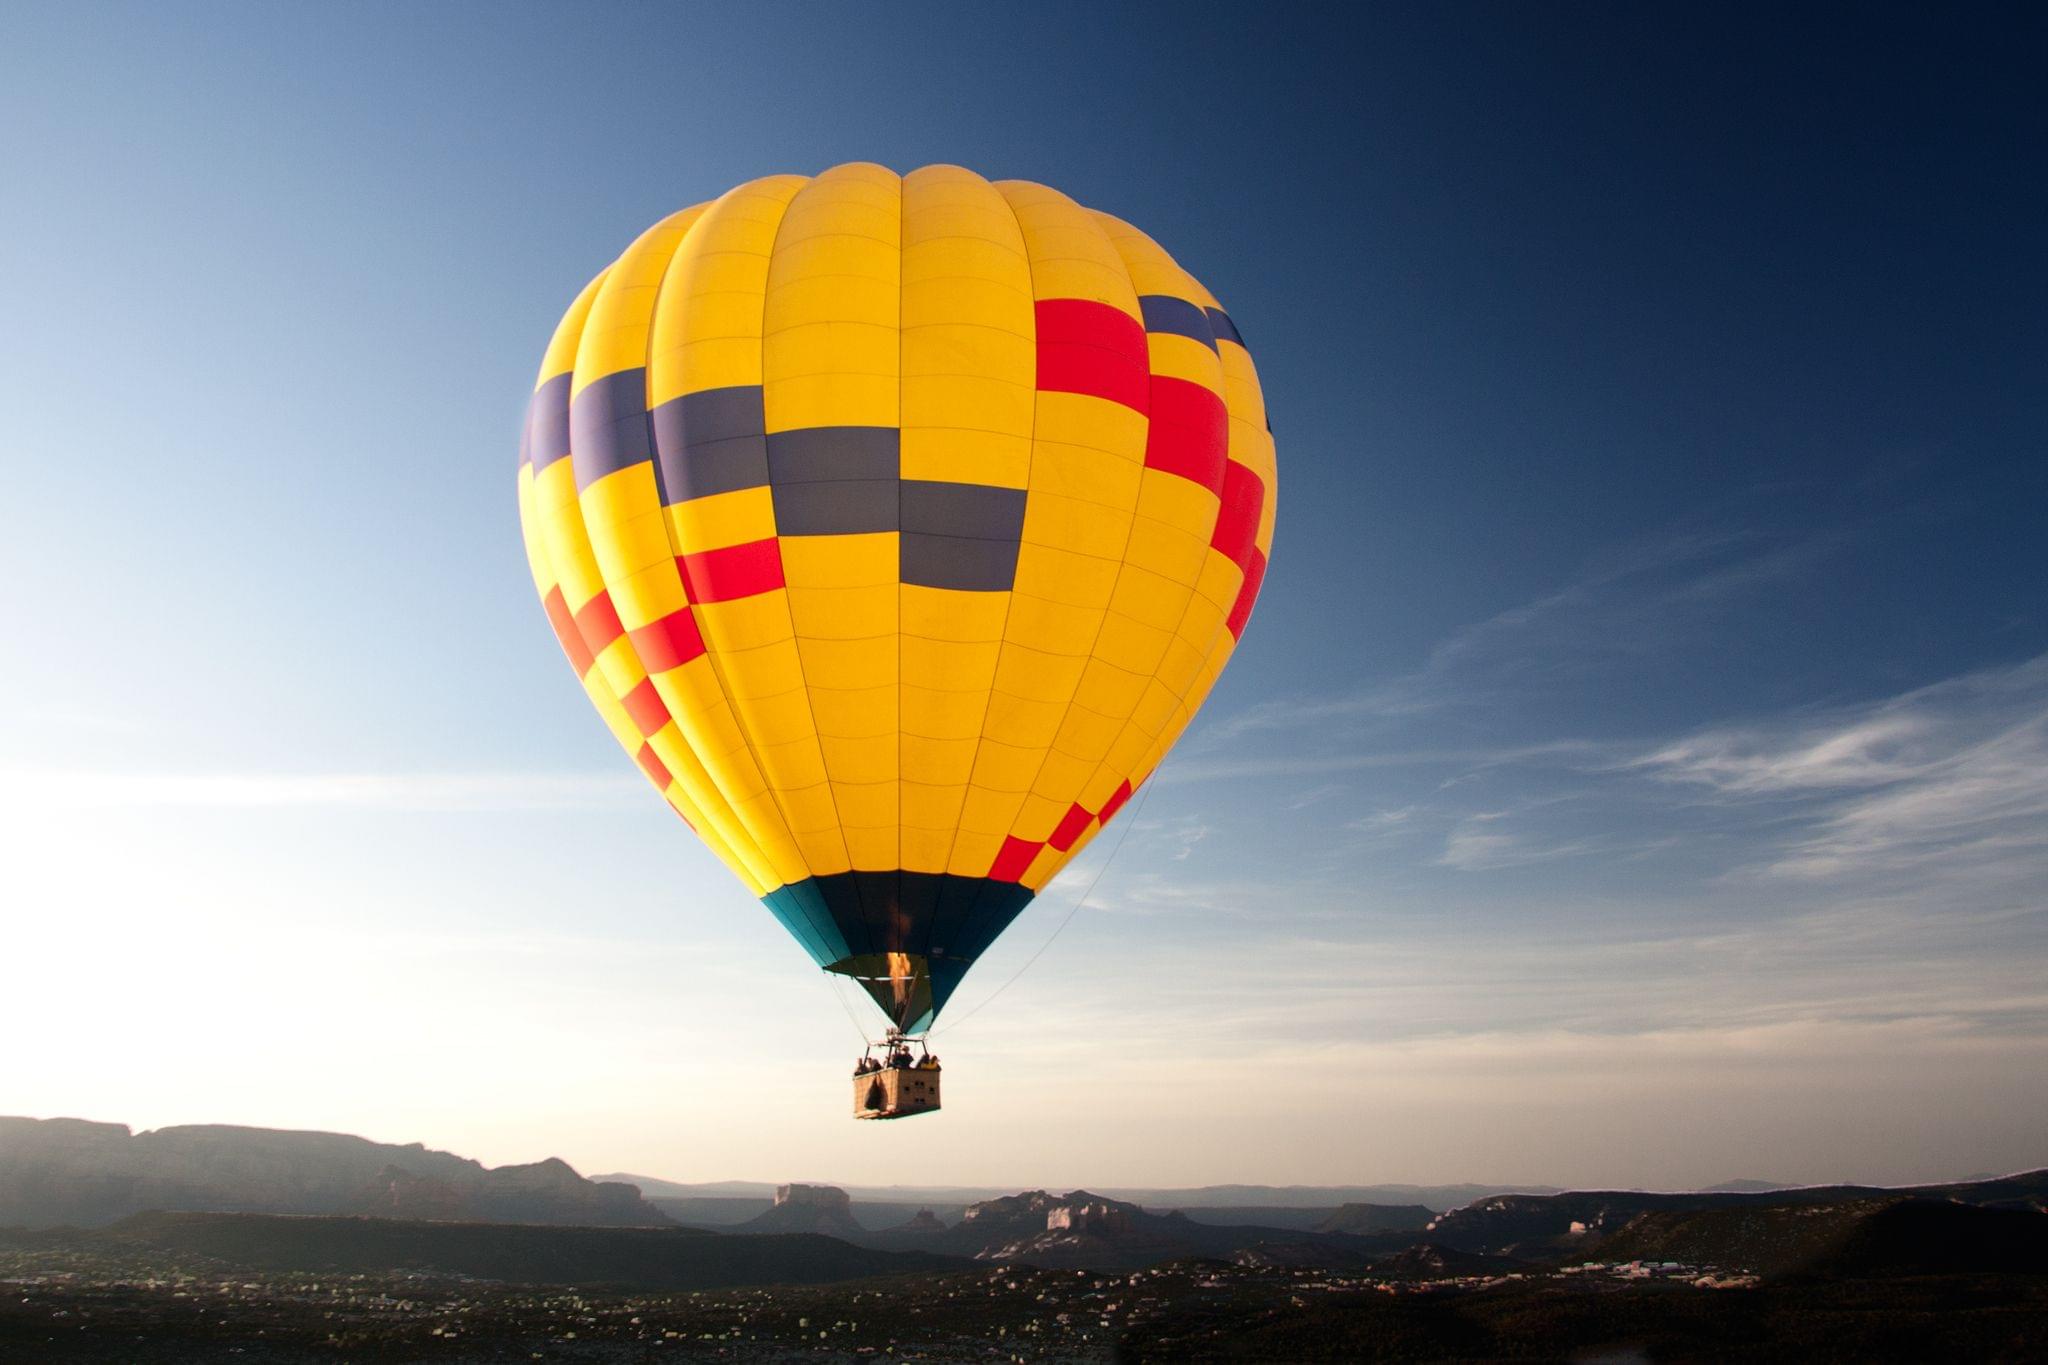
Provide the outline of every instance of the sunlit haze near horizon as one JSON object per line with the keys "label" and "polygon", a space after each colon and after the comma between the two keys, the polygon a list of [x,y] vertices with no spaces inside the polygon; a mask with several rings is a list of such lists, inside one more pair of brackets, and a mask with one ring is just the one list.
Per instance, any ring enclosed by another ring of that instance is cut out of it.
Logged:
{"label": "sunlit haze near horizon", "polygon": [[[331,6],[16,6],[0,61],[0,251],[14,324],[0,337],[10,629],[0,638],[1,1114],[334,1130],[476,1156],[669,1178],[1020,1187],[1479,1182],[1688,1187],[1734,1178],[1899,1183],[2048,1165],[2048,480],[2042,447],[2048,327],[2040,14],[1572,7]],[[751,177],[853,160],[1038,180],[1143,227],[1222,298],[1258,360],[1280,455],[1279,521],[1266,592],[1229,672],[1156,781],[975,967],[939,1026],[946,1111],[909,1124],[850,1122],[853,1005],[652,793],[595,720],[532,598],[512,495],[518,424],[551,327],[578,287],[652,221]]]}

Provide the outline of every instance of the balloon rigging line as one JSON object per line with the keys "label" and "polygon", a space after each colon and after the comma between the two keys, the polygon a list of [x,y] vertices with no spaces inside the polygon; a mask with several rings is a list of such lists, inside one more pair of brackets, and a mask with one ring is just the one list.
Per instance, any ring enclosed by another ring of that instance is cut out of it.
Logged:
{"label": "balloon rigging line", "polygon": [[828,982],[828,987],[858,1036],[866,1046],[871,1041],[854,1008],[848,1004],[843,991],[843,981],[837,973],[825,972]]}
{"label": "balloon rigging line", "polygon": [[942,1029],[932,1030],[932,1036],[950,1033],[970,1020],[1022,977],[1051,946],[1088,901],[1125,844],[1156,784],[1157,771],[1155,767],[1152,782],[1148,782],[1140,793],[1138,801],[1129,813],[1127,821],[1109,855],[1098,869],[1081,896],[1047,939],[1013,975],[966,1014],[950,1022]]}

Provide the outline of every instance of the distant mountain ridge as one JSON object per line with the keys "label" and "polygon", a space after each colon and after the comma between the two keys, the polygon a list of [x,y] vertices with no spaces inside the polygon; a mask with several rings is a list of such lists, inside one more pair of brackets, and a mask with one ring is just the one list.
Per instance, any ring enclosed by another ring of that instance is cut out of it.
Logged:
{"label": "distant mountain ridge", "polygon": [[[1287,1210],[1324,1216],[1344,1204],[1422,1205],[1437,1213],[1495,1194],[1556,1194],[1562,1191],[1553,1185],[1461,1183],[1442,1185],[1270,1186],[1234,1184],[1183,1188],[1102,1186],[1100,1194],[1150,1209]],[[636,1185],[649,1200],[724,1202],[759,1201],[744,1217],[749,1217],[774,1195],[775,1183],[750,1181],[682,1182],[623,1172],[592,1175],[592,1180]],[[958,1207],[1014,1194],[1014,1186],[869,1186],[841,1185],[855,1204]]]}
{"label": "distant mountain ridge", "polygon": [[[119,1124],[0,1117],[0,1228],[100,1227],[150,1212],[350,1217],[384,1222],[674,1229],[688,1211],[716,1209],[715,1228],[736,1255],[765,1256],[757,1244],[783,1237],[803,1264],[814,1258],[804,1238],[860,1251],[911,1251],[971,1261],[1116,1271],[1199,1257],[1281,1267],[1359,1267],[1427,1243],[1416,1267],[1442,1269],[1464,1255],[1546,1262],[1633,1258],[1765,1266],[1804,1264],[1829,1257],[1862,1266],[2032,1264],[2034,1233],[2048,1227],[2048,1171],[1896,1189],[1848,1185],[1786,1189],[1751,1180],[1694,1193],[1616,1190],[1486,1194],[1438,1214],[1425,1198],[1308,1204],[1227,1202],[1387,1190],[1441,1192],[1488,1187],[1209,1187],[1188,1191],[1144,1191],[1148,1203],[1113,1192],[1031,1190],[959,1202],[909,1199],[901,1186],[890,1202],[859,1202],[843,1187],[800,1184],[759,1187],[728,1181],[720,1194],[672,1195],[692,1187],[651,1180],[652,1200],[630,1182],[586,1180],[559,1158],[496,1168],[417,1144],[398,1146],[342,1134],[218,1126],[175,1127],[136,1133]],[[175,1224],[181,1237],[283,1236],[276,1229],[202,1222]],[[321,1233],[322,1246],[388,1241],[382,1231],[337,1226]],[[1908,1244],[1921,1233],[1934,1250],[1917,1263]],[[531,1241],[558,1250],[586,1245],[573,1237]],[[922,1193],[956,1197],[971,1192],[955,1188]],[[651,1246],[627,1239],[597,1247]],[[1934,1208],[1891,1212],[1905,1202]],[[472,1245],[451,1233],[448,1247]]]}
{"label": "distant mountain ridge", "polygon": [[430,1220],[656,1228],[673,1224],[629,1185],[588,1181],[558,1158],[495,1168],[415,1143],[399,1146],[343,1134],[213,1125],[169,1127],[135,1134],[125,1125],[77,1120],[0,1117],[0,1227],[103,1226],[148,1210],[312,1214],[357,1214]]}

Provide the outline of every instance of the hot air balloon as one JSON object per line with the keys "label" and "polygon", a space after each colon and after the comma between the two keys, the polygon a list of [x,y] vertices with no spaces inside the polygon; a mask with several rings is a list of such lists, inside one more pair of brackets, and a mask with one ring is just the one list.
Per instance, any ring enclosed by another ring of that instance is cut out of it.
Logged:
{"label": "hot air balloon", "polygon": [[1266,568],[1274,517],[1275,455],[1257,375],[1238,329],[1213,296],[1146,235],[1044,186],[932,165],[906,175],[863,163],[751,181],[654,224],[582,290],[557,326],[539,371],[521,444],[517,495],[533,581],[561,646],[607,727],[678,814],[824,969],[858,981],[888,1020],[892,1047],[927,1030],[977,958],[1152,774],[1211,689],[1244,630]]}

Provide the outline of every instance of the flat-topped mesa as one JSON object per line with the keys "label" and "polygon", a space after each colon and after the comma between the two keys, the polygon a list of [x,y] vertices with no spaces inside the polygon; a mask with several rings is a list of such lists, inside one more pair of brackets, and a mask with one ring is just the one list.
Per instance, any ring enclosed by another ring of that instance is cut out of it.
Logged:
{"label": "flat-topped mesa", "polygon": [[850,1212],[850,1197],[845,1190],[837,1187],[791,1183],[777,1186],[774,1196],[774,1206],[795,1205]]}
{"label": "flat-topped mesa", "polygon": [[850,1197],[839,1187],[790,1183],[776,1187],[772,1206],[734,1230],[749,1233],[813,1233],[845,1239],[863,1237],[867,1231],[852,1215]]}
{"label": "flat-topped mesa", "polygon": [[1108,1226],[1112,1214],[1130,1223],[1132,1215],[1140,1212],[1138,1206],[1080,1190],[1061,1195],[1041,1190],[1033,1190],[979,1202],[964,1209],[962,1223],[1004,1228],[1010,1236],[1024,1238],[1049,1230],[1078,1231]]}

